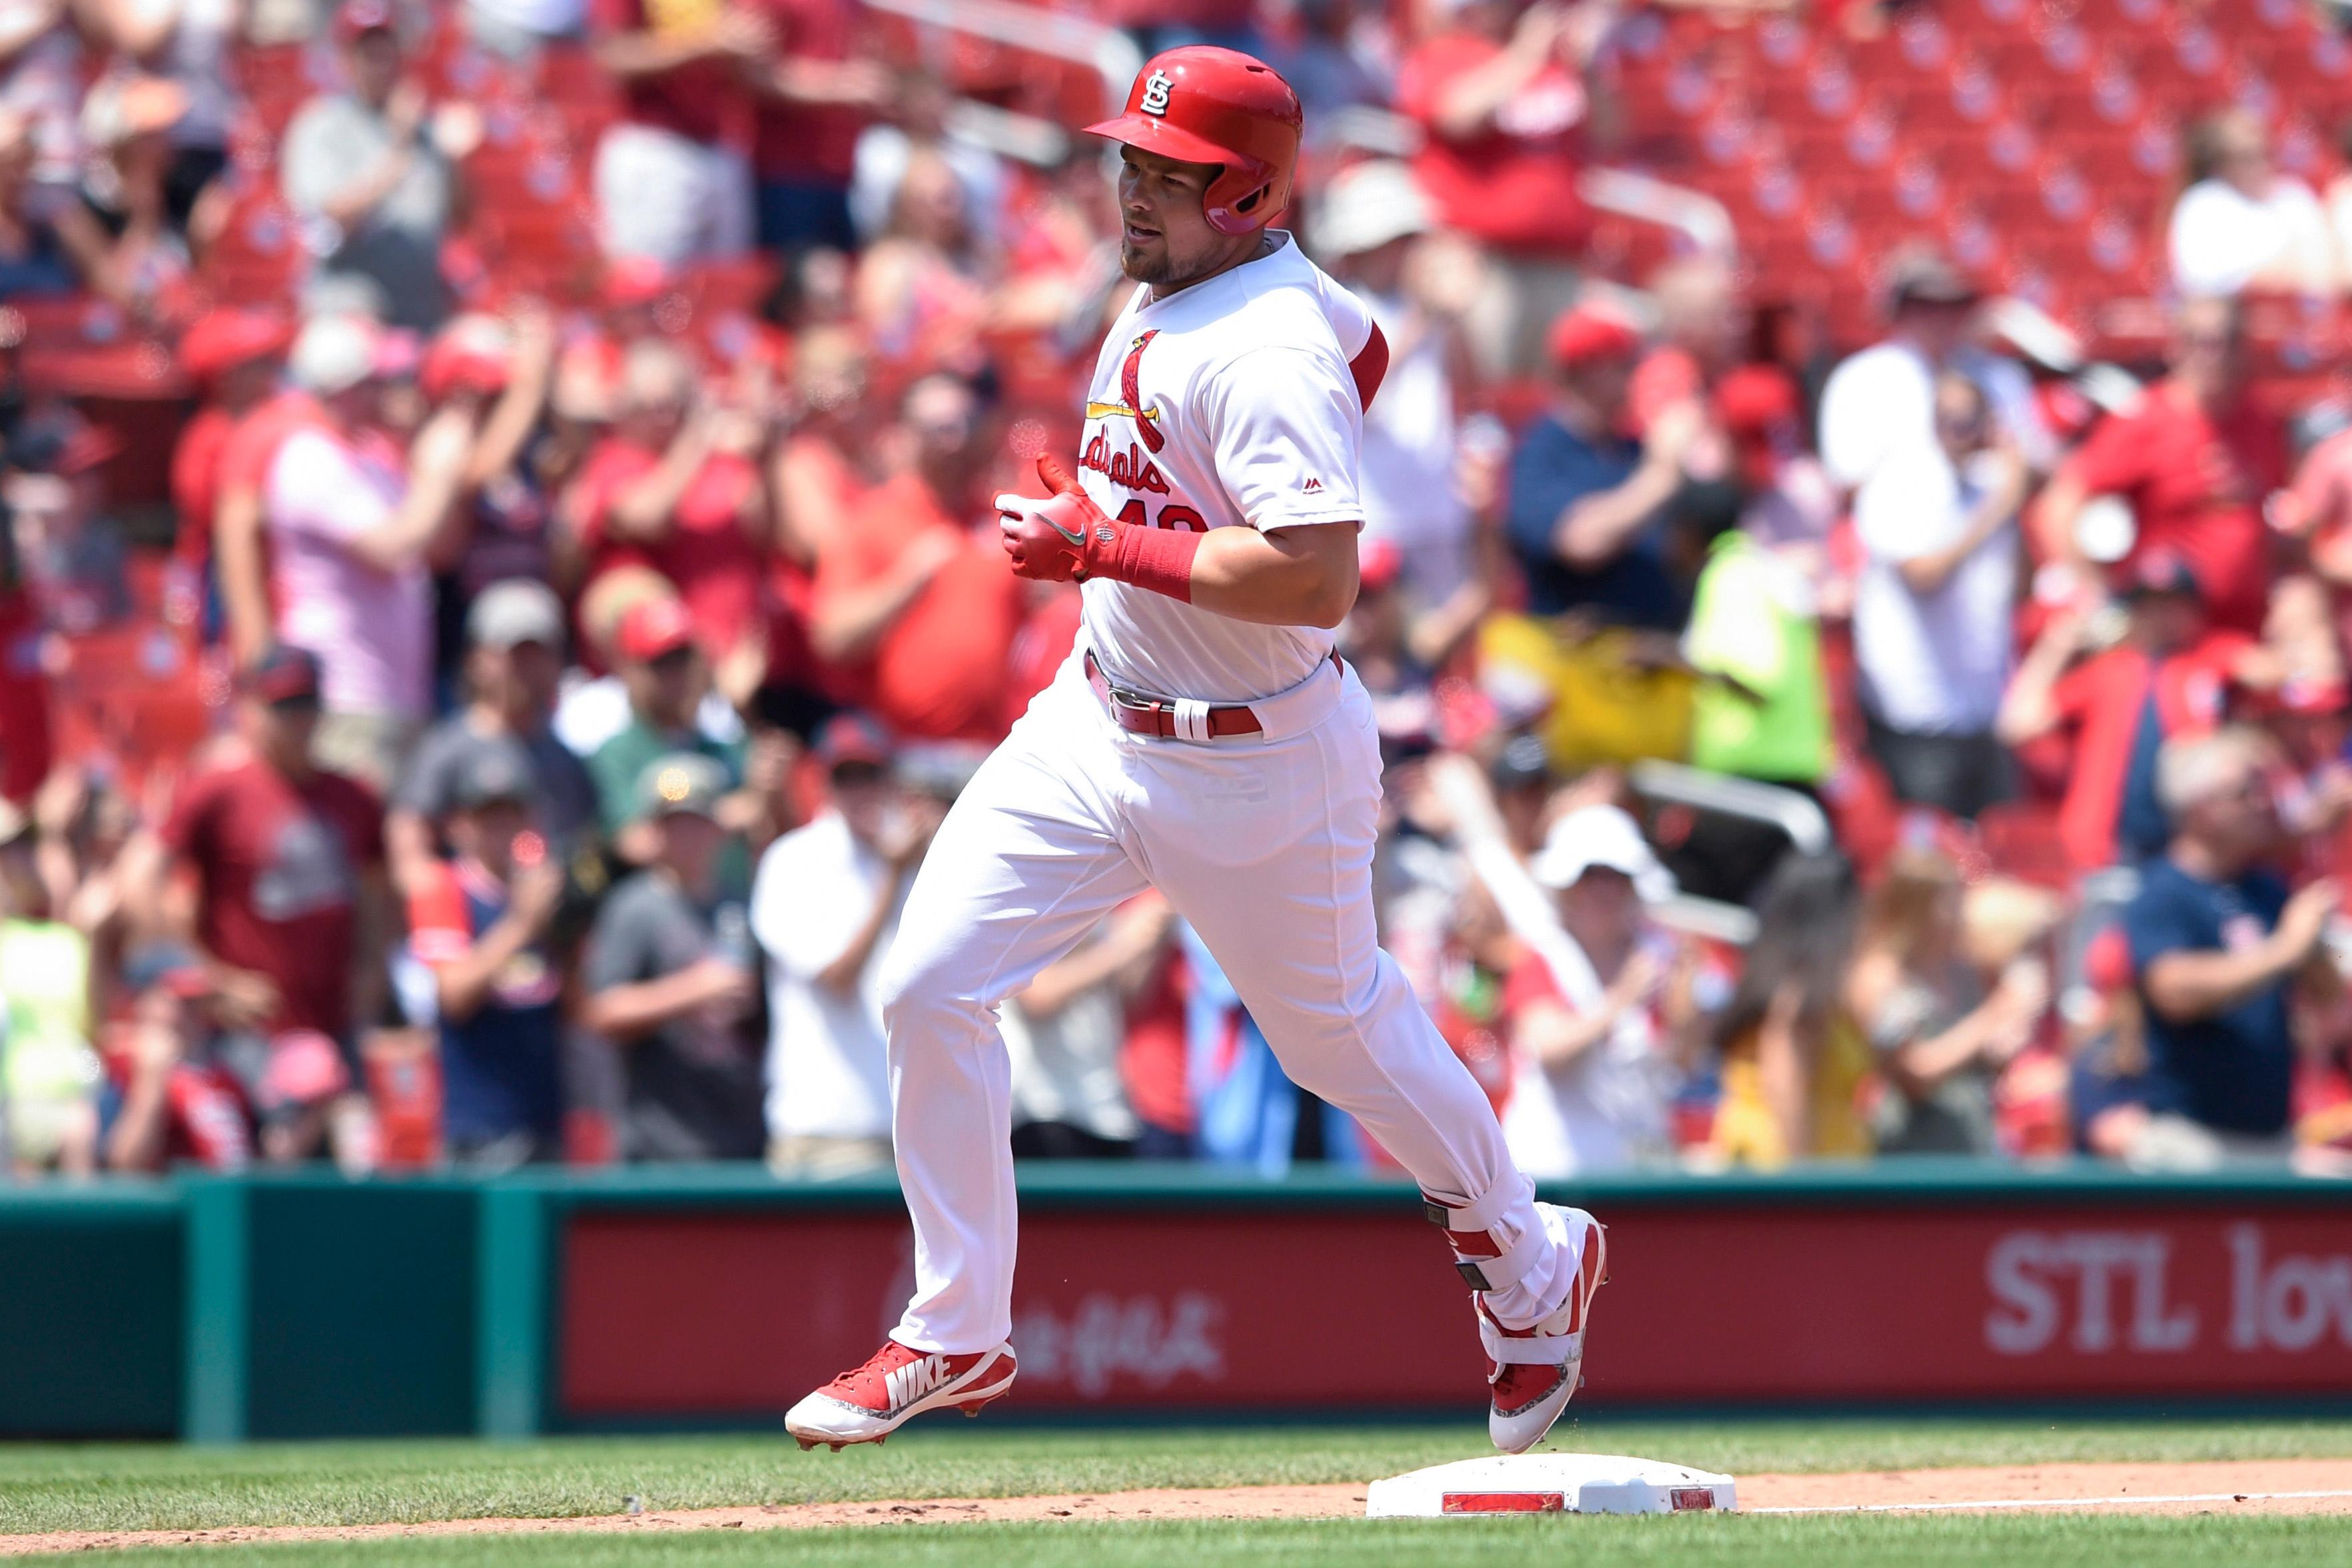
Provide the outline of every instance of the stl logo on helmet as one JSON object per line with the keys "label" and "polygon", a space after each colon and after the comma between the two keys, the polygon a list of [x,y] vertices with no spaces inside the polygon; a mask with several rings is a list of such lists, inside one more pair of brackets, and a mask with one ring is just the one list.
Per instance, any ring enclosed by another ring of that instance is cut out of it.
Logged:
{"label": "stl logo on helmet", "polygon": [[1172,79],[1164,71],[1155,71],[1146,79],[1139,107],[1142,111],[1152,114],[1164,114],[1169,107],[1173,83]]}

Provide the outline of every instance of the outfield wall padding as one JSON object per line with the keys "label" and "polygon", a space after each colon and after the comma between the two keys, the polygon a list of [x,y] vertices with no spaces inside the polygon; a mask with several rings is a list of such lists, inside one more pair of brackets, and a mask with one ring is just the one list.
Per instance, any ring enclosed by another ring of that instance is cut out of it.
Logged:
{"label": "outfield wall padding", "polygon": [[[797,1395],[872,1351],[911,1286],[911,1243],[895,1184],[879,1180],[783,1184],[753,1168],[698,1168],[351,1182],[307,1173],[10,1193],[0,1205],[0,1435],[290,1437],[772,1426]],[[1586,1404],[1618,1408],[2209,1406],[2352,1408],[2352,1187],[2265,1174],[2136,1179],[2094,1165],[2028,1169],[1924,1162],[1782,1175],[1591,1180],[1546,1195],[1585,1204],[1609,1223],[1612,1281],[1596,1306]],[[1022,1172],[1024,1218],[1013,1341],[1024,1368],[1013,1410],[1051,1416],[1459,1413],[1476,1405],[1483,1371],[1466,1295],[1409,1185],[1317,1173],[1270,1184],[1187,1166],[1035,1165]]]}

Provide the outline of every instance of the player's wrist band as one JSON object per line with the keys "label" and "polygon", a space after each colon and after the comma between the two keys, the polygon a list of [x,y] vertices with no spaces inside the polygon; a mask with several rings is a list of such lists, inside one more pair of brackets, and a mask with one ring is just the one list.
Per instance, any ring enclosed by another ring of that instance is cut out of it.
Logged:
{"label": "player's wrist band", "polygon": [[1129,525],[1122,529],[1109,556],[1096,568],[1097,574],[1191,603],[1192,566],[1204,533]]}

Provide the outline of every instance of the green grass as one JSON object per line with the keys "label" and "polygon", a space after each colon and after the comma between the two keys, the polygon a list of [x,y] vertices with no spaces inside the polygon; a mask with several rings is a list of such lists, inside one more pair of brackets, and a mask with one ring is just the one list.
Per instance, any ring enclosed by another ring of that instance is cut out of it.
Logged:
{"label": "green grass", "polygon": [[[783,1436],[567,1438],[516,1446],[437,1441],[258,1445],[219,1449],[100,1444],[0,1447],[0,1534],[70,1530],[191,1529],[236,1524],[336,1524],[498,1516],[546,1517],[616,1512],[632,1494],[650,1509],[1276,1483],[1359,1481],[1489,1451],[1478,1425],[1057,1429],[938,1422],[910,1429],[884,1447],[802,1454]],[[2011,1419],[1645,1421],[1603,1417],[1566,1424],[1554,1436],[1559,1447],[1637,1454],[1737,1474],[2053,1461],[2352,1457],[2352,1421],[2041,1422]]]}
{"label": "green grass", "polygon": [[1603,1564],[1641,1568],[1871,1568],[1892,1563],[1935,1568],[2021,1568],[2078,1563],[2087,1568],[2208,1568],[2225,1557],[2230,1568],[2327,1568],[2352,1561],[2352,1520],[2284,1517],[2165,1518],[2014,1515],[1986,1517],[1559,1519],[1505,1521],[928,1526],[811,1533],[711,1531],[492,1538],[386,1538],[348,1544],[204,1548],[193,1563],[184,1550],[166,1548],[109,1555],[111,1562],[194,1568],[417,1568],[425,1564],[488,1564],[499,1568],[1154,1568],[1181,1562],[1187,1568],[1387,1568],[1399,1564],[1513,1568],[1520,1564]]}

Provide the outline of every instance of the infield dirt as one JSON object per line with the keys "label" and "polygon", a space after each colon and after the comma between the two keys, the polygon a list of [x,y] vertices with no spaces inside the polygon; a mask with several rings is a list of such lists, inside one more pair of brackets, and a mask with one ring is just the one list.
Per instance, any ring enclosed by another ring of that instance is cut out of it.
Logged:
{"label": "infield dirt", "polygon": [[[1365,1495],[1362,1484],[1121,1491],[1010,1498],[844,1502],[686,1510],[545,1519],[499,1518],[332,1526],[229,1527],[192,1531],[69,1531],[0,1536],[0,1556],[155,1546],[356,1541],[369,1538],[633,1531],[825,1529],[993,1521],[1331,1519],[1360,1517]],[[1960,1511],[2017,1509],[2179,1513],[2263,1512],[2352,1515],[2352,1459],[2270,1460],[2189,1463],[2082,1463],[1796,1475],[1759,1474],[1738,1478],[1742,1511],[1938,1509]]]}

